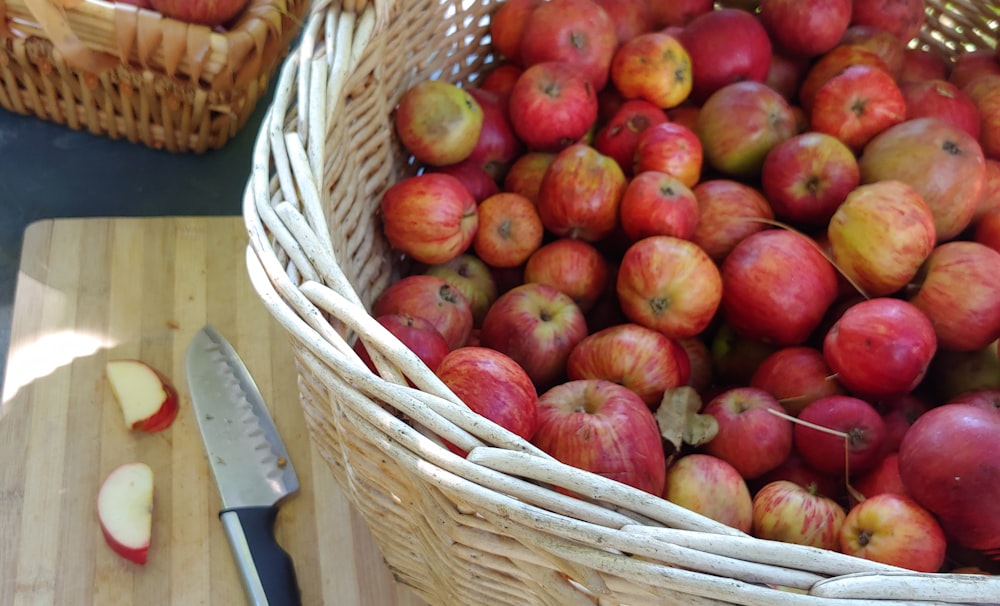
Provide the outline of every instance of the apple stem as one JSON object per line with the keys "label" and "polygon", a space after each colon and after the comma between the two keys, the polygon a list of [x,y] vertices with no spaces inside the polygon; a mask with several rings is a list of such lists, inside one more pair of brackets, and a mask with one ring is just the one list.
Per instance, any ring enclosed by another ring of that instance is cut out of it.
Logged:
{"label": "apple stem", "polygon": [[847,440],[849,434],[837,430],[825,427],[806,421],[804,421],[796,417],[769,407],[768,412],[775,415],[795,423],[809,427]]}
{"label": "apple stem", "polygon": [[790,231],[801,235],[808,240],[811,245],[820,253],[855,290],[867,300],[872,297],[867,293],[849,276],[838,266],[830,254],[829,254],[812,238],[791,226],[782,222],[761,217],[739,217],[742,219],[766,224]]}

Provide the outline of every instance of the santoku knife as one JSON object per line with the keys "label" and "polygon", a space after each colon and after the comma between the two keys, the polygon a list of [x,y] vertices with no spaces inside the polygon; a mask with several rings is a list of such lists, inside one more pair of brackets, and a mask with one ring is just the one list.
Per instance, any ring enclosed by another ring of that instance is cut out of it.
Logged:
{"label": "santoku knife", "polygon": [[208,460],[220,492],[222,505],[220,518],[235,558],[250,604],[280,606],[301,604],[300,595],[292,560],[275,539],[274,526],[280,500],[298,490],[298,480],[284,445],[276,430],[259,390],[236,351],[225,338],[210,326],[206,326],[193,339],[187,351],[186,370],[197,421],[206,449]]}

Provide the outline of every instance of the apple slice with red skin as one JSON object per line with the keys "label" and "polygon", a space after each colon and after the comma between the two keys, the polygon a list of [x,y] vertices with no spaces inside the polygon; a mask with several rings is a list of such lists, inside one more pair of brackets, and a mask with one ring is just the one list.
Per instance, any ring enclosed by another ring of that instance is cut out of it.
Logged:
{"label": "apple slice with red skin", "polygon": [[126,425],[129,429],[147,432],[155,432],[164,430],[172,424],[180,410],[176,390],[164,375],[143,361],[132,359],[121,359],[107,361],[105,372],[115,398],[119,405]]}
{"label": "apple slice with red skin", "polygon": [[107,543],[113,551],[125,558],[140,565],[145,565],[151,540],[154,481],[153,472],[149,466],[139,461],[121,465],[110,472],[102,483],[97,497],[97,512],[102,533]]}

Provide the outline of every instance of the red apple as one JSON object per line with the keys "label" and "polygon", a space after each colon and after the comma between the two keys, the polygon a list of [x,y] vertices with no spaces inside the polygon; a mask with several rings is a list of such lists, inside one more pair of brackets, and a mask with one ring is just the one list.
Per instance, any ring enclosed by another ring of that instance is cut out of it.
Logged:
{"label": "red apple", "polygon": [[167,429],[175,420],[179,411],[178,394],[171,381],[162,373],[143,361],[130,359],[117,359],[107,361],[105,365],[105,374],[115,400],[119,406],[125,426],[131,430],[153,433]]}
{"label": "red apple", "polygon": [[947,543],[943,530],[933,515],[908,496],[892,493],[883,493],[869,498],[850,509],[841,528],[840,537],[840,551],[852,556],[927,573],[938,572],[943,565],[946,553]]}
{"label": "red apple", "polygon": [[569,146],[559,152],[544,175],[539,189],[537,206],[539,215],[545,228],[556,236],[573,237],[593,242],[603,239],[612,233],[618,225],[618,214],[621,198],[627,183],[626,177],[617,163],[611,158],[602,154],[589,145],[578,143]]}
{"label": "red apple", "polygon": [[790,56],[778,50],[773,50],[769,70],[764,83],[779,93],[791,103],[797,103],[797,94],[803,80],[811,64],[811,59],[799,56]]}
{"label": "red apple", "polygon": [[658,426],[652,413],[641,399],[629,389],[608,381],[586,379],[567,382],[554,386],[539,397],[539,425],[532,442],[561,462],[608,478],[658,496],[663,493],[666,471],[666,461]]}
{"label": "red apple", "polygon": [[381,213],[384,234],[392,247],[422,263],[431,264],[443,263],[466,251],[471,244],[478,226],[476,199],[455,176],[438,173],[425,173],[397,181],[386,190],[381,199]]}
{"label": "red apple", "polygon": [[910,392],[921,382],[937,349],[937,341],[932,323],[920,309],[904,300],[886,297],[879,297],[854,304],[843,313],[823,339],[823,350],[825,358],[843,386],[851,392],[864,396],[879,397],[896,396]]}
{"label": "red apple", "polygon": [[789,55],[811,57],[821,55],[836,46],[845,32],[851,20],[851,0],[760,0],[758,17],[774,43]]}
{"label": "red apple", "polygon": [[775,145],[768,153],[761,168],[761,187],[777,218],[798,224],[811,225],[825,225],[850,192],[860,184],[860,173],[855,155],[846,145],[834,136],[817,132],[806,132],[792,137]]}
{"label": "red apple", "polygon": [[510,93],[514,84],[523,71],[522,67],[509,60],[502,60],[484,75],[477,88],[469,90],[479,90],[495,94],[500,99],[500,105],[507,111]]}
{"label": "red apple", "polygon": [[[447,342],[431,321],[424,318],[406,314],[395,313],[382,315],[374,318],[419,358],[426,365],[428,369],[434,372],[442,360],[451,350]],[[358,339],[353,348],[369,369],[378,374],[378,370],[363,340]]]}
{"label": "red apple", "polygon": [[667,121],[651,126],[639,135],[632,158],[633,174],[649,171],[657,171],[673,176],[690,189],[701,179],[703,160],[703,147],[701,141],[692,129],[678,122]]}
{"label": "red apple", "polygon": [[[520,365],[508,356],[498,351],[482,347],[465,346],[448,352],[434,372],[471,410],[530,442],[538,426],[538,396],[530,377]],[[451,447],[455,452],[462,452],[455,447]]]}
{"label": "red apple", "polygon": [[851,23],[856,24],[875,26],[889,31],[895,34],[902,42],[907,43],[917,36],[926,19],[925,6],[923,0],[853,0]]}
{"label": "red apple", "polygon": [[106,542],[115,553],[139,565],[144,565],[147,561],[149,547],[151,542],[154,499],[154,475],[152,470],[146,463],[134,462],[120,465],[111,471],[102,482],[97,496],[97,511],[100,527]]}
{"label": "red apple", "polygon": [[980,117],[978,108],[969,96],[953,84],[943,79],[923,80],[901,84],[901,88],[906,104],[906,119],[912,119],[922,117],[937,117],[953,124],[978,139],[980,132]]}
{"label": "red apple", "polygon": [[492,13],[490,21],[490,36],[493,48],[509,61],[517,65],[524,66],[521,57],[521,46],[528,17],[543,0],[507,0]]}
{"label": "red apple", "polygon": [[595,134],[593,147],[599,152],[614,159],[627,177],[632,177],[636,148],[641,135],[651,126],[667,122],[668,118],[664,110],[650,102],[642,99],[625,100],[609,121],[602,125]]}
{"label": "red apple", "polygon": [[554,287],[568,295],[577,305],[584,314],[588,313],[605,291],[609,283],[610,270],[606,259],[592,244],[573,238],[559,238],[542,245],[528,259],[524,268],[523,282],[544,283]]}
{"label": "red apple", "polygon": [[573,71],[582,75],[596,91],[603,89],[608,80],[612,58],[618,45],[618,40],[614,22],[601,5],[591,0],[549,0],[540,4],[527,16],[520,46],[520,56],[525,68],[540,63],[559,61],[572,66]]}
{"label": "red apple", "polygon": [[790,105],[782,95],[761,82],[745,81],[726,85],[716,90],[702,105],[698,115],[696,132],[702,143],[706,162],[721,173],[738,178],[750,178],[758,176],[765,157],[772,147],[796,134],[798,127]]}
{"label": "red apple", "polygon": [[856,65],[869,65],[880,68],[888,72],[889,68],[879,56],[871,51],[855,45],[841,44],[820,56],[813,62],[806,73],[800,86],[798,98],[802,107],[807,113],[811,113],[817,91],[829,80],[851,66]]}
{"label": "red apple", "polygon": [[916,189],[900,181],[885,180],[858,187],[850,192],[829,221],[827,235],[833,262],[855,287],[868,296],[883,296],[895,293],[908,284],[934,249],[936,237],[933,214]]}
{"label": "red apple", "polygon": [[896,452],[903,437],[910,428],[917,418],[933,406],[924,394],[909,393],[899,396],[879,400],[875,404],[883,419],[886,429],[886,436],[883,446],[883,451],[887,453]]}
{"label": "red apple", "polygon": [[723,8],[704,13],[692,19],[679,33],[679,38],[691,59],[693,75],[692,100],[697,104],[703,103],[712,93],[726,85],[741,81],[752,81],[763,82],[767,77],[772,51],[771,42],[765,29],[753,14],[739,9]]}
{"label": "red apple", "polygon": [[950,68],[949,63],[938,53],[930,49],[919,47],[906,47],[904,51],[904,56],[898,79],[901,84],[905,83],[939,79],[948,79]]}
{"label": "red apple", "polygon": [[690,239],[696,229],[699,217],[699,204],[693,192],[679,180],[665,173],[654,171],[645,171],[634,176],[628,183],[621,199],[619,214],[621,228],[629,239],[634,241],[653,235],[664,235],[677,237],[683,239]]}
{"label": "red apple", "polygon": [[1000,253],[1000,207],[989,210],[975,221],[973,236],[973,240],[994,250]]}
{"label": "red apple", "polygon": [[477,203],[499,192],[499,188],[493,176],[480,164],[467,158],[459,163],[436,167],[428,167],[427,172],[450,175],[459,180]]}
{"label": "red apple", "polygon": [[656,28],[665,28],[669,26],[683,26],[699,15],[710,12],[714,9],[713,0],[649,0]]}
{"label": "red apple", "polygon": [[980,121],[979,143],[985,156],[995,160],[1000,160],[1000,100],[1000,75],[990,75],[975,79],[960,89],[967,94],[978,110]]}
{"label": "red apple", "polygon": [[765,196],[758,190],[746,184],[730,179],[709,179],[700,182],[691,189],[699,203],[700,216],[698,224],[691,240],[701,248],[717,263],[721,262],[740,241],[754,233],[770,228],[769,222],[774,220],[773,210]]}
{"label": "red apple", "polygon": [[801,411],[797,418],[803,422],[846,434],[846,438],[826,432],[806,424],[794,424],[794,447],[808,465],[823,473],[841,476],[864,473],[874,467],[884,455],[882,447],[885,436],[884,422],[876,409],[863,399],[839,394],[818,399]]}
{"label": "red apple", "polygon": [[988,410],[993,410],[1000,409],[1000,387],[993,389],[975,389],[961,393],[949,399],[945,404],[969,404],[982,407]]}
{"label": "red apple", "polygon": [[486,198],[478,205],[479,225],[474,237],[472,245],[477,256],[490,266],[501,268],[521,266],[542,243],[545,230],[535,204],[526,197],[515,193],[502,192]]}
{"label": "red apple", "polygon": [[511,123],[514,131],[529,149],[540,151],[557,151],[582,139],[597,119],[597,99],[595,90],[591,82],[572,65],[564,62],[545,62],[532,65],[524,70],[512,89],[508,105]]}
{"label": "red apple", "polygon": [[780,346],[803,344],[818,326],[837,296],[837,279],[835,270],[813,241],[799,233],[778,228],[752,234],[738,243],[721,264],[720,271],[723,287],[721,307],[726,321],[737,333]]}
{"label": "red apple", "polygon": [[709,348],[700,337],[693,336],[672,340],[684,350],[688,361],[689,375],[686,385],[693,387],[700,394],[705,393],[713,381],[713,368],[711,352]]}
{"label": "red apple", "polygon": [[678,39],[660,31],[644,33],[624,42],[615,53],[610,68],[610,77],[615,88],[627,99],[644,99],[663,109],[675,107],[687,99],[692,89],[692,67],[690,57]]}
{"label": "red apple", "polygon": [[699,453],[692,453],[679,458],[667,468],[663,498],[711,519],[745,532],[750,533],[752,519],[752,500],[746,482],[733,466],[718,457]]}
{"label": "red apple", "polygon": [[682,338],[699,334],[709,325],[719,306],[722,294],[722,281],[717,267],[710,257],[694,243],[669,236],[651,236],[635,242],[625,252],[620,262],[616,282],[616,290],[622,310],[631,321],[659,331],[671,338]]}
{"label": "red apple", "polygon": [[836,501],[812,492],[793,482],[785,480],[777,480],[762,487],[753,498],[752,535],[758,538],[814,547],[839,552],[839,536],[846,514],[844,510]]}
{"label": "red apple", "polygon": [[543,176],[557,155],[552,152],[528,151],[518,157],[513,163],[503,181],[503,191],[520,194],[537,203],[538,193]]}
{"label": "red apple", "polygon": [[860,47],[873,52],[883,60],[889,73],[899,83],[907,47],[906,42],[900,39],[890,31],[876,26],[860,24],[853,24],[845,31],[840,43]]}
{"label": "red apple", "polygon": [[990,211],[996,210],[1000,210],[1000,160],[995,160],[991,158],[986,158],[985,163],[985,177],[983,186],[972,221],[976,222],[984,215]]}
{"label": "red apple", "polygon": [[966,132],[945,121],[934,118],[917,118],[892,126],[873,138],[865,147],[858,161],[863,184],[884,180],[899,180],[915,188],[934,214],[937,242],[953,239],[968,226],[976,209],[985,177],[985,160],[979,143]]}
{"label": "red apple", "polygon": [[443,278],[431,275],[414,274],[402,278],[390,284],[375,300],[372,307],[372,316],[377,317],[390,314],[399,314],[425,318],[432,323],[446,341],[450,349],[454,349],[465,344],[471,333],[473,325],[473,318],[471,308],[468,302],[460,292]]}
{"label": "red apple", "polygon": [[428,267],[424,273],[442,278],[457,290],[469,303],[473,316],[475,327],[479,327],[486,312],[498,295],[498,287],[492,271],[480,258],[470,253],[464,253],[449,261]]}
{"label": "red apple", "polygon": [[439,80],[424,79],[404,91],[394,114],[394,127],[404,147],[420,162],[433,166],[441,166],[458,163],[470,156],[476,145],[483,125],[483,109],[472,94],[454,84]]}
{"label": "red apple", "polygon": [[902,93],[892,76],[885,70],[869,65],[858,64],[850,66],[828,80],[816,90],[809,112],[810,125],[814,130],[835,136],[855,152],[859,151],[876,135],[906,119],[906,103]]}
{"label": "red apple", "polygon": [[648,0],[594,0],[596,4],[600,5],[607,13],[614,25],[617,41],[619,45],[637,36],[650,31],[654,28],[652,9]]}
{"label": "red apple", "polygon": [[948,74],[948,80],[962,90],[973,81],[984,76],[1000,75],[1000,66],[995,57],[995,53],[987,49],[979,49],[971,51],[961,52],[955,55]]}
{"label": "red apple", "polygon": [[735,387],[724,390],[706,403],[700,413],[715,417],[718,423],[718,434],[701,448],[705,453],[721,458],[735,467],[742,477],[749,481],[779,466],[791,453],[793,444],[793,430],[791,421],[774,414],[769,410],[783,412],[782,407],[773,396],[764,390],[748,387]]}
{"label": "red apple", "polygon": [[887,493],[903,495],[907,495],[899,470],[899,457],[898,452],[889,452],[870,470],[860,475],[851,481],[851,486],[867,500],[877,495]]}
{"label": "red apple", "polygon": [[1000,411],[967,404],[948,404],[932,409],[920,417],[903,439],[899,452],[900,472],[904,485],[914,499],[937,516],[950,539],[965,547],[984,551],[1000,549],[1000,482],[996,481],[1000,472]]}
{"label": "red apple", "polygon": [[480,332],[480,342],[482,346],[499,350],[512,358],[524,368],[539,390],[549,387],[561,379],[565,373],[566,360],[572,350],[588,333],[584,315],[570,297],[547,284],[527,283],[516,287],[499,296],[485,316]]}
{"label": "red apple", "polygon": [[844,391],[818,348],[806,345],[784,347],[774,352],[761,361],[750,378],[749,385],[766,391],[776,398],[788,414],[796,416],[806,407],[819,398],[835,395],[843,395]]}
{"label": "red apple", "polygon": [[466,160],[481,166],[497,183],[502,182],[510,166],[523,151],[523,145],[512,128],[508,114],[506,97],[497,92],[492,92],[482,88],[471,88],[468,92],[479,104],[483,111],[483,123],[475,146]]}
{"label": "red apple", "polygon": [[165,17],[181,21],[209,26],[223,26],[231,22],[239,16],[249,4],[249,0],[209,0],[194,2],[187,0],[148,0],[151,7]]}
{"label": "red apple", "polygon": [[927,260],[917,280],[918,288],[908,300],[926,315],[933,324],[939,347],[944,349],[970,351],[983,348],[1000,337],[1000,252],[977,242],[965,241],[952,241],[937,246]]}
{"label": "red apple", "polygon": [[572,350],[567,361],[566,370],[568,379],[605,379],[624,386],[636,393],[652,411],[660,405],[665,390],[680,386],[684,383],[679,358],[684,355],[683,350],[676,347],[671,340],[658,332],[634,323],[624,323],[592,333],[579,342]]}

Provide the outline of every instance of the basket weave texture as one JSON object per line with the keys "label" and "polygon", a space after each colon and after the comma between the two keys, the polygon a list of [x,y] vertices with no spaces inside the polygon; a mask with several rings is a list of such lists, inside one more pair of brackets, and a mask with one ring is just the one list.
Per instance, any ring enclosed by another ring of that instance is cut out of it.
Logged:
{"label": "basket weave texture", "polygon": [[0,107],[115,139],[121,139],[172,152],[201,152],[222,147],[245,125],[281,61],[287,54],[309,7],[309,0],[253,0],[225,33],[200,25],[185,23],[129,4],[90,0],[0,0],[1,34],[5,41],[0,57]]}
{"label": "basket weave texture", "polygon": [[[390,568],[430,603],[444,605],[701,604],[812,605],[1000,603],[1000,576],[914,573],[827,551],[756,539],[630,487],[560,464],[526,442],[470,412],[429,370],[371,317],[367,310],[372,300],[407,268],[382,237],[378,208],[382,191],[414,169],[392,132],[392,110],[405,89],[428,76],[470,85],[494,62],[488,40],[489,14],[498,4],[489,0],[462,3],[449,0],[320,2],[313,5],[299,46],[282,68],[276,94],[257,140],[243,209],[249,235],[248,270],[258,295],[289,335],[298,366],[300,395],[312,439],[336,478],[366,520]],[[959,48],[994,46],[989,20],[996,20],[996,2],[930,2],[923,42],[948,57]],[[381,366],[383,379],[366,369],[350,348],[355,338],[362,338]],[[442,446],[442,438],[470,452],[464,459]],[[570,498],[552,487],[568,489],[583,498]]]}

